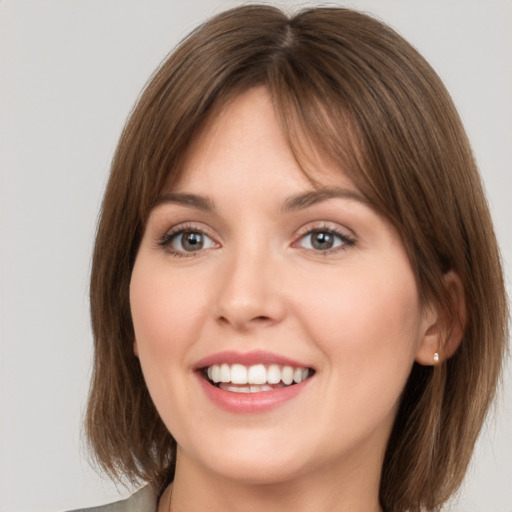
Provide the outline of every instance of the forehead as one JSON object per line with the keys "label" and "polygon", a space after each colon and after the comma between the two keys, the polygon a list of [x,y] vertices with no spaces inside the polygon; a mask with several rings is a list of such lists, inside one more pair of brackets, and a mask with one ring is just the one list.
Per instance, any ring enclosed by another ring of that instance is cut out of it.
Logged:
{"label": "forehead", "polygon": [[176,191],[200,192],[214,189],[215,184],[222,184],[226,192],[242,188],[247,185],[294,188],[300,190],[316,188],[341,187],[357,192],[357,188],[339,164],[317,145],[304,133],[298,142],[300,155],[297,155],[297,144],[292,144],[276,112],[272,98],[265,87],[256,87],[236,95],[214,108],[208,118],[191,143],[181,165],[179,174],[173,182],[168,184],[163,192]]}

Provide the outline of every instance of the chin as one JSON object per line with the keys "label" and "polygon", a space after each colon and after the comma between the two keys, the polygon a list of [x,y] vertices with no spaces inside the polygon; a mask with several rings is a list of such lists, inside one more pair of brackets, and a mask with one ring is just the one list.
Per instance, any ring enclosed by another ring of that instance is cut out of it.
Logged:
{"label": "chin", "polygon": [[[284,450],[282,441],[280,445],[253,439],[242,442],[240,438],[238,443],[220,442],[216,443],[214,447],[203,447],[200,453],[196,452],[192,457],[210,472],[221,478],[239,482],[240,484],[261,485],[268,485],[282,483],[296,479],[306,472],[306,468],[310,466],[304,456],[304,452],[300,446],[288,446]],[[189,455],[183,450],[179,450],[177,464],[187,459]]]}
{"label": "chin", "polygon": [[301,464],[297,461],[292,462],[280,460],[275,457],[271,460],[263,460],[261,457],[249,459],[232,457],[210,468],[219,475],[227,479],[247,485],[267,485],[280,484],[297,479],[306,472],[305,465]]}

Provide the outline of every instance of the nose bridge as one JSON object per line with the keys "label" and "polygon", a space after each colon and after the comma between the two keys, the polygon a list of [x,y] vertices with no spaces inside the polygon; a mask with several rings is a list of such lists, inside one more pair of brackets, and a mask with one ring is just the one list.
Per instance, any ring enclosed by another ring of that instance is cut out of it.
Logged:
{"label": "nose bridge", "polygon": [[244,329],[253,324],[263,322],[268,324],[278,322],[284,314],[283,298],[279,290],[279,258],[271,249],[266,239],[257,237],[260,239],[247,239],[231,248],[225,262],[225,267],[219,288],[218,297],[218,318],[238,329]]}

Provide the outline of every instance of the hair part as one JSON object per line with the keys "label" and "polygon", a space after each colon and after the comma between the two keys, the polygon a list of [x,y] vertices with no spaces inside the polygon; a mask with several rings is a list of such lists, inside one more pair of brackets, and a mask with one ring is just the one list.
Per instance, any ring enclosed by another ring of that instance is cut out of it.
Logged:
{"label": "hair part", "polygon": [[447,312],[447,327],[458,319],[457,309],[442,281],[448,269],[458,274],[463,285],[468,319],[461,347],[451,358],[434,368],[414,365],[406,387],[385,457],[380,490],[381,506],[387,511],[435,511],[459,487],[497,385],[507,336],[507,306],[498,248],[482,187],[466,134],[447,90],[428,63],[392,29],[368,16],[345,8],[310,8],[290,17],[270,6],[247,5],[219,14],[187,36],[151,79],[128,120],[118,145],[102,206],[93,258],[90,293],[95,352],[93,373],[86,419],[87,438],[101,466],[113,477],[147,481],[161,490],[173,479],[176,444],[157,413],[146,387],[138,360],[133,353],[134,334],[130,311],[129,288],[131,273],[147,219],[163,188],[178,179],[188,148],[213,113],[238,94],[255,86],[266,86],[293,153],[310,178],[308,147],[313,147],[334,160],[381,214],[390,220],[402,236],[424,302]]}

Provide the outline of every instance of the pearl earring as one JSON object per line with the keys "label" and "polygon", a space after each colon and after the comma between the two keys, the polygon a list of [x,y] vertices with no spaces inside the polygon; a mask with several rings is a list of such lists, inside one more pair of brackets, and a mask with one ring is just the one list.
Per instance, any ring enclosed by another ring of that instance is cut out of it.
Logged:
{"label": "pearl earring", "polygon": [[438,352],[435,352],[433,357],[434,363],[435,364],[437,364],[439,361],[439,356]]}

